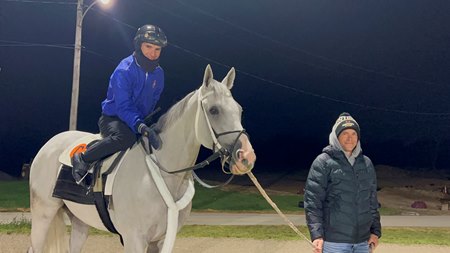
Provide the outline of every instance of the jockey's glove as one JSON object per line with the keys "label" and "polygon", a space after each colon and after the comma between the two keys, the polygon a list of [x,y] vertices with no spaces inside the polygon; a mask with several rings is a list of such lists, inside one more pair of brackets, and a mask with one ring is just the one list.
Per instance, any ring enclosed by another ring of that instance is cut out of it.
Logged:
{"label": "jockey's glove", "polygon": [[162,141],[161,139],[154,129],[154,127],[149,127],[144,123],[140,123],[137,127],[137,131],[142,135],[148,138],[150,144],[154,149],[159,150],[162,146]]}

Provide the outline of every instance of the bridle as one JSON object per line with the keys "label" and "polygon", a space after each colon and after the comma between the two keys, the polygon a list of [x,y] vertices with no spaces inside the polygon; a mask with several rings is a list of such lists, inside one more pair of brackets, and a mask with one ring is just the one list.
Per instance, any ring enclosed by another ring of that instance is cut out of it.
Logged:
{"label": "bridle", "polygon": [[[238,130],[234,130],[218,133],[214,130],[212,126],[206,111],[204,104],[206,98],[214,92],[209,90],[203,97],[201,91],[202,87],[197,90],[198,94],[196,118],[195,119],[195,134],[198,141],[200,142],[199,134],[198,131],[199,125],[200,111],[202,111],[211,137],[213,143],[212,147],[213,155],[217,153],[221,159],[222,171],[226,174],[233,174],[228,170],[227,172],[225,169],[225,165],[231,163],[233,158],[233,154],[228,150],[222,146],[218,140],[220,136],[224,136],[229,134],[233,134],[237,133],[237,136],[232,145],[232,149],[233,151],[239,139],[242,134],[247,134],[245,129]],[[237,152],[241,152],[239,149]]]}
{"label": "bridle", "polygon": [[[213,91],[209,91],[203,97],[201,93],[203,86],[195,92],[198,97],[197,102],[197,110],[196,112],[194,128],[197,141],[201,142],[199,136],[199,131],[200,111],[202,111],[212,140],[212,146],[213,154],[201,162],[193,166],[178,170],[174,171],[168,171],[161,166],[159,166],[162,170],[170,174],[174,174],[182,172],[191,171],[202,168],[208,165],[213,161],[219,158],[221,159],[222,171],[226,174],[232,174],[228,168],[226,171],[226,164],[230,165],[233,159],[233,154],[219,143],[218,138],[225,135],[238,133],[238,134],[233,144],[232,149],[234,150],[241,135],[244,134],[248,135],[245,129],[228,131],[220,133],[216,133],[216,132],[212,127],[211,123],[205,109],[204,104],[205,99],[210,95],[213,94]],[[238,153],[243,151],[239,148],[236,152],[236,157],[240,157]],[[231,181],[232,177],[226,182],[227,183]]]}

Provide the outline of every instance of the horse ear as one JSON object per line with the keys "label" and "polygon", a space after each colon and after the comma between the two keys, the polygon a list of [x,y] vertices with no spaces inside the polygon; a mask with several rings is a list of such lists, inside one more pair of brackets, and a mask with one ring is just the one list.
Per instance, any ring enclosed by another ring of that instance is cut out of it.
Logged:
{"label": "horse ear", "polygon": [[234,67],[232,68],[231,68],[227,75],[223,80],[222,83],[226,85],[229,88],[227,89],[231,89],[233,86],[235,78],[235,71]]}
{"label": "horse ear", "polygon": [[210,65],[208,64],[205,70],[203,82],[203,86],[204,85],[207,87],[209,84],[213,79],[213,73]]}

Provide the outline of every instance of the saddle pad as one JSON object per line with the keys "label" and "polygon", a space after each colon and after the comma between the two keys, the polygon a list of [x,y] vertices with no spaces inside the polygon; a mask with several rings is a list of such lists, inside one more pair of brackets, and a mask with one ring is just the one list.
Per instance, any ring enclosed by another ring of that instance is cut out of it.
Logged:
{"label": "saddle pad", "polygon": [[[52,196],[58,198],[63,199],[82,204],[87,205],[95,205],[100,218],[104,226],[111,232],[117,234],[121,237],[122,245],[123,241],[121,235],[119,234],[111,220],[108,212],[110,199],[107,195],[106,197],[100,189],[100,191],[90,190],[83,186],[76,184],[76,183],[72,176],[72,168],[63,164],[60,169],[59,173],[54,190]],[[102,184],[102,182],[98,182],[105,180],[105,175],[100,175],[96,182]],[[97,183],[94,188],[97,187]]]}
{"label": "saddle pad", "polygon": [[91,142],[95,140],[98,140],[102,138],[100,134],[90,134],[90,135],[82,137],[83,138],[78,139],[73,143],[66,148],[60,155],[59,158],[59,162],[60,162],[65,165],[72,166],[71,161],[71,155],[72,157],[75,152],[81,152],[85,150],[87,145]]}
{"label": "saddle pad", "polygon": [[[95,184],[93,188],[89,190],[84,186],[76,184],[76,183],[72,175],[72,167],[62,164],[60,168],[56,184],[54,190],[53,197],[69,200],[81,204],[94,204],[94,197],[93,193],[99,192],[107,196],[111,196],[114,179],[121,162],[124,155],[118,158],[120,151],[107,158],[100,163],[99,176],[95,179],[94,175],[90,174],[91,180],[95,180]],[[120,159],[113,169],[112,165],[116,159]]]}

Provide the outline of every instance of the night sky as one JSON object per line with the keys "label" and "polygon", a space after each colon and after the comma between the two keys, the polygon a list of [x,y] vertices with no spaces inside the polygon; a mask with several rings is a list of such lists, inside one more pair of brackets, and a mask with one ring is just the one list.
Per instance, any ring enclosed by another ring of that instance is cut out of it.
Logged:
{"label": "night sky", "polygon": [[[109,10],[102,10],[98,5],[86,14],[83,25],[80,91],[78,117],[78,130],[97,132],[97,121],[101,112],[100,103],[104,99],[110,75],[120,60],[133,52],[132,39],[138,27],[147,23],[159,25],[168,36],[169,46],[163,50],[160,62],[166,73],[166,87],[159,104],[163,112],[201,84],[206,65],[211,64],[216,79],[221,80],[233,65],[237,71],[233,95],[244,108],[243,124],[249,133],[258,157],[255,170],[306,170],[328,142],[328,135],[338,115],[346,110],[360,123],[363,151],[376,164],[384,164],[406,168],[434,168],[450,170],[450,0],[373,0],[369,1],[317,0],[116,0]],[[76,10],[76,0],[0,0],[0,169],[14,175],[19,175],[22,164],[29,161],[49,138],[68,129],[71,93]]]}

